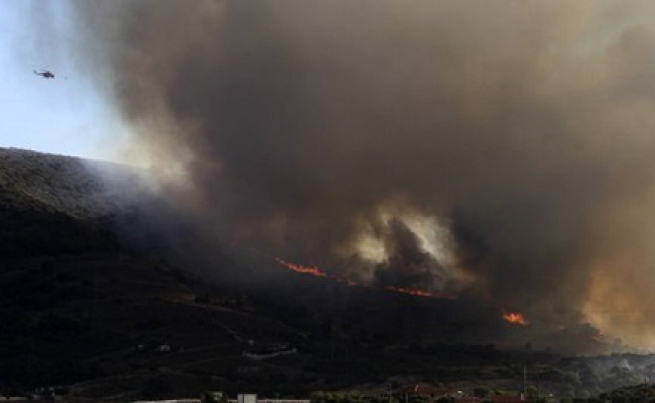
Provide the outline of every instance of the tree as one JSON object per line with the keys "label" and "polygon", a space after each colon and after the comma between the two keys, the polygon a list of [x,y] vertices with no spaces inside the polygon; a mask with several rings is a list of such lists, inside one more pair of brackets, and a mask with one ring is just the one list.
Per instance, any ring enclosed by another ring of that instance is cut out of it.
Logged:
{"label": "tree", "polygon": [[474,397],[481,398],[485,398],[491,395],[491,391],[489,389],[481,387],[476,387],[478,388],[474,388],[473,393]]}
{"label": "tree", "polygon": [[143,398],[148,399],[161,399],[166,397],[172,392],[172,388],[170,384],[167,380],[162,377],[153,378],[147,379],[144,383],[142,387],[142,394]]}

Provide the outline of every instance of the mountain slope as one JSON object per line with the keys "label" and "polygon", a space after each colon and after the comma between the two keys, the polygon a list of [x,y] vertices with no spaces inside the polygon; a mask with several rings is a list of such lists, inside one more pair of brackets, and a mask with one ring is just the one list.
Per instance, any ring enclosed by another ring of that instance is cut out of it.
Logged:
{"label": "mountain slope", "polygon": [[[76,182],[82,179],[79,174],[68,177],[60,174],[82,163],[76,160],[57,156],[44,156],[31,152],[8,149],[0,149],[0,257],[62,254],[99,251],[109,252],[117,248],[118,241],[115,235],[87,220],[79,219],[84,213],[80,204],[72,201],[77,200],[85,200],[86,189],[91,189],[90,175],[85,182]],[[90,209],[86,208],[86,214],[90,217]]]}
{"label": "mountain slope", "polygon": [[84,252],[110,252],[122,247],[142,246],[148,248],[158,247],[162,249],[172,245],[171,240],[164,238],[183,226],[174,219],[173,208],[164,198],[158,196],[147,179],[145,171],[112,163],[42,153],[26,150],[0,148],[0,256],[27,256],[61,254]]}
{"label": "mountain slope", "polygon": [[77,158],[9,148],[0,148],[0,182],[3,192],[11,192],[19,198],[30,199],[41,202],[60,212],[82,219],[96,218],[136,208],[154,195],[149,191],[144,174],[136,169],[106,162],[85,160]]}
{"label": "mountain slope", "polygon": [[[318,277],[308,277],[285,269],[272,259],[253,259],[256,263],[235,262],[218,253],[215,245],[202,245],[213,251],[200,266],[196,253],[201,240],[170,205],[150,189],[144,173],[118,165],[12,149],[0,149],[0,290],[0,393],[24,393],[37,387],[65,385],[69,401],[125,401],[163,397],[196,396],[203,390],[308,396],[312,391],[347,389],[364,385],[370,390],[386,389],[390,383],[425,381],[458,389],[479,387],[515,391],[522,390],[523,366],[529,362],[531,377],[543,391],[570,396],[594,393],[651,375],[655,364],[653,357],[633,357],[562,360],[552,352],[526,349],[503,351],[490,344],[474,344],[479,338],[452,340],[460,325],[454,301],[415,297],[373,288],[350,287]],[[224,272],[242,272],[238,282],[215,274]],[[485,320],[498,320],[491,311],[488,317],[476,319],[481,328]]]}

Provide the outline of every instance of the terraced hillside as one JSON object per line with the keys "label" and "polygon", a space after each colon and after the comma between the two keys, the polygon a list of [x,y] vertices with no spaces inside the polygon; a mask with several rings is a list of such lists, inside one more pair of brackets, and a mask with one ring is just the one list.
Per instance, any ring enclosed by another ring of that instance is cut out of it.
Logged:
{"label": "terraced hillside", "polygon": [[[257,314],[249,309],[248,297],[238,289],[203,284],[153,251],[138,248],[139,235],[156,233],[156,213],[167,206],[150,189],[141,172],[117,165],[13,149],[0,149],[0,287],[3,291],[0,295],[0,392],[19,391],[50,385],[72,385],[70,397],[99,399],[110,395],[149,397],[186,391],[195,393],[216,387],[231,388],[253,361],[242,353],[298,342],[298,332],[278,321]],[[266,374],[268,370],[257,368],[257,375]]]}
{"label": "terraced hillside", "polygon": [[[180,393],[186,391],[196,393],[212,388],[233,389],[238,387],[239,373],[258,363],[243,356],[244,351],[277,343],[299,343],[298,332],[275,320],[266,318],[249,311],[246,297],[235,290],[210,289],[189,279],[162,263],[143,260],[112,254],[89,254],[65,257],[31,258],[3,260],[0,276],[0,286],[4,291],[0,296],[0,331],[4,335],[0,348],[0,390],[23,389],[49,385],[73,385],[70,393],[77,396],[98,398],[119,393],[127,393],[136,398],[163,396],[168,392]],[[147,391],[160,379],[182,379],[179,386]],[[267,363],[269,368],[279,374],[294,371],[292,366],[286,369],[278,363]],[[259,374],[268,373],[266,368],[258,368]],[[203,299],[212,294],[211,301]]]}
{"label": "terraced hillside", "polygon": [[[565,397],[589,396],[655,376],[655,357],[631,356],[565,359],[549,351],[533,351],[529,346],[511,351],[469,341],[444,342],[437,338],[457,330],[450,306],[454,301],[421,298],[366,287],[350,287],[318,277],[308,277],[279,267],[279,262],[253,259],[258,264],[231,261],[218,254],[205,268],[199,266],[190,246],[199,244],[199,238],[172,213],[173,207],[151,190],[142,172],[117,165],[12,149],[0,149],[0,374],[0,395],[25,395],[36,388],[53,387],[66,392],[66,401],[113,402],[198,395],[205,390],[222,390],[232,394],[246,391],[269,395],[308,397],[312,391],[371,390],[386,394],[390,385],[398,389],[405,383],[421,381],[452,389],[522,391],[524,366],[528,365],[533,389]],[[242,279],[257,271],[259,281],[238,281],[209,276],[205,270],[242,273]]]}

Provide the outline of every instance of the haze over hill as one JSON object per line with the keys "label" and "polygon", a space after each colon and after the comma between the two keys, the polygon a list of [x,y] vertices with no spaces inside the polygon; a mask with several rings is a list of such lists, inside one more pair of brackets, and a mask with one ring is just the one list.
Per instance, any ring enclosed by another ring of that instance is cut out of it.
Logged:
{"label": "haze over hill", "polygon": [[[184,188],[169,187],[167,195],[203,235],[204,244],[224,249],[239,248],[244,261],[255,255],[317,267],[333,277],[377,287],[399,287],[449,295],[492,310],[494,319],[509,313],[524,314],[541,347],[561,342],[582,350],[591,338],[648,349],[655,345],[654,312],[653,200],[655,177],[652,136],[655,78],[651,56],[655,41],[651,2],[571,1],[528,2],[488,1],[346,1],[294,0],[272,3],[265,1],[70,1],[75,36],[57,40],[44,23],[33,36],[52,39],[81,71],[88,71],[98,91],[105,95],[132,134],[128,152],[152,162],[156,173],[184,173]],[[506,336],[503,320],[489,319],[489,311],[471,309],[456,316],[463,323],[488,325],[486,334]],[[211,263],[212,254],[197,252],[193,256]],[[248,273],[253,279],[266,274],[259,267]]]}
{"label": "haze over hill", "polygon": [[127,214],[138,205],[148,202],[147,198],[153,195],[146,179],[146,172],[138,169],[107,162],[86,160],[79,158],[62,156],[10,148],[0,148],[0,180],[5,194],[11,193],[35,200],[74,217],[82,219],[94,219],[118,212]]}
{"label": "haze over hill", "polygon": [[[111,108],[112,124],[131,134],[123,152],[149,166],[142,170],[21,150],[0,150],[0,255],[8,268],[5,287],[24,290],[7,296],[15,340],[38,333],[42,323],[100,333],[90,314],[82,321],[77,315],[95,305],[94,275],[66,276],[80,267],[101,267],[107,283],[122,281],[110,271],[167,277],[163,304],[148,304],[148,309],[190,309],[194,315],[208,315],[220,335],[258,334],[246,322],[282,323],[262,331],[263,340],[284,344],[270,333],[278,331],[302,346],[283,372],[297,382],[308,371],[314,384],[334,386],[344,381],[338,366],[350,367],[358,380],[371,364],[379,381],[399,371],[440,373],[421,363],[421,356],[456,342],[475,344],[475,353],[492,361],[500,355],[490,343],[552,358],[550,351],[580,354],[655,349],[655,248],[655,142],[651,131],[655,124],[654,3],[645,0],[617,1],[395,0],[194,0],[66,0],[63,14],[36,13],[40,23],[26,35],[52,59],[63,56]],[[244,371],[251,380],[262,374],[243,364],[244,336],[234,337],[227,348],[237,364],[210,370],[233,387]],[[115,327],[117,347],[153,329],[137,320]],[[30,292],[52,304],[54,319],[27,304],[29,321],[18,320]],[[226,328],[221,315],[227,308],[248,319]],[[626,365],[603,366],[603,378],[624,377]],[[124,292],[132,309],[144,302],[115,284],[111,291]],[[7,351],[17,361],[42,352],[37,342],[27,354]],[[74,295],[73,310],[57,311],[65,295]],[[67,35],[53,31],[59,17],[66,17]],[[375,349],[381,349],[398,367],[376,360]],[[500,369],[516,375],[515,360]],[[585,383],[600,388],[597,377],[589,375]],[[638,374],[647,374],[650,362],[643,362]],[[106,312],[120,312],[117,299]],[[154,286],[142,278],[124,281]]]}
{"label": "haze over hill", "polygon": [[235,393],[247,390],[267,394],[308,395],[311,391],[357,388],[386,390],[390,381],[396,384],[421,380],[457,389],[479,387],[516,391],[522,388],[523,366],[528,363],[531,376],[543,390],[567,397],[595,393],[655,376],[653,356],[619,355],[586,359],[567,359],[536,344],[564,336],[561,347],[600,351],[608,348],[591,328],[576,334],[543,335],[538,327],[507,323],[493,306],[483,306],[475,299],[428,298],[374,287],[355,286],[329,278],[299,273],[254,253],[248,258],[243,249],[214,251],[215,260],[196,259],[188,254],[202,253],[206,258],[214,247],[185,222],[186,215],[147,185],[145,172],[124,166],[15,149],[0,149],[0,305],[0,330],[4,336],[0,349],[0,392],[23,391],[39,386],[64,385],[70,401],[115,401],[200,394],[202,390],[217,389]]}
{"label": "haze over hill", "polygon": [[[283,279],[288,268],[273,255],[237,242],[229,245],[207,241],[206,227],[197,225],[196,216],[184,209],[186,203],[178,204],[150,185],[150,177],[146,171],[113,164],[4,148],[0,153],[1,175],[4,198],[14,201],[5,206],[7,212],[25,211],[11,222],[5,223],[5,255],[39,256],[54,253],[101,251],[117,252],[134,250],[156,259],[168,261],[191,275],[213,283],[246,284],[263,288],[290,309],[317,310],[318,315],[337,316],[341,323],[358,324],[352,330],[382,334],[388,332],[390,339],[444,342],[497,343],[509,346],[517,346],[529,342],[540,348],[548,347],[567,352],[601,352],[611,348],[625,348],[599,336],[598,331],[589,326],[553,330],[529,319],[524,323],[509,323],[502,317],[509,312],[487,303],[474,295],[446,295],[411,289],[396,277],[380,278],[375,282],[329,276],[312,279],[309,274],[302,275],[301,283],[314,285],[323,289],[315,298]],[[430,260],[415,245],[416,237],[399,221],[396,230],[396,249],[401,260],[394,264],[415,264]],[[415,297],[391,298],[389,293],[418,293]],[[23,232],[16,232],[15,227],[23,227]],[[62,243],[68,243],[70,249],[63,248]]]}

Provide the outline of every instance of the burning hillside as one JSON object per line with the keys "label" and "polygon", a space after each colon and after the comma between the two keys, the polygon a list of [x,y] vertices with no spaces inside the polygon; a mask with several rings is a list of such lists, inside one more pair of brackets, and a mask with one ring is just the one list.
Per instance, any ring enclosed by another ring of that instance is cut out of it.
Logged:
{"label": "burning hillside", "polygon": [[[311,267],[290,263],[278,258],[276,261],[292,271],[297,273],[310,275],[328,279],[353,287],[376,287],[369,285],[355,282],[350,280],[328,275],[316,266]],[[390,287],[380,288],[391,292],[409,295],[418,297],[456,299],[456,296],[448,295],[443,295],[420,289],[414,289],[403,287]]]}
{"label": "burning hillside", "polygon": [[[653,238],[654,144],[650,139],[655,107],[655,74],[649,56],[655,43],[655,28],[643,18],[653,6],[640,2],[627,6],[620,23],[611,22],[615,9],[607,3],[472,1],[346,1],[292,0],[280,2],[226,0],[186,2],[172,0],[99,2],[70,0],[80,38],[70,50],[97,82],[133,132],[131,147],[151,156],[156,172],[181,167],[189,181],[169,194],[194,216],[210,242],[263,249],[271,256],[309,256],[340,270],[339,276],[383,288],[459,295],[497,308],[517,307],[540,326],[544,338],[555,343],[590,326],[637,346],[652,347],[655,278],[650,272],[655,256],[647,240]],[[295,267],[310,274],[320,275],[320,269]],[[473,314],[461,323],[474,323],[479,315]]]}
{"label": "burning hillside", "polygon": [[508,322],[513,324],[522,325],[524,326],[529,324],[529,323],[525,317],[520,313],[516,312],[511,312],[503,314],[503,319]]}
{"label": "burning hillside", "polygon": [[308,267],[300,265],[289,263],[281,259],[276,259],[276,261],[293,271],[304,274],[308,274],[313,275],[319,277],[328,277],[328,275],[317,267]]}

